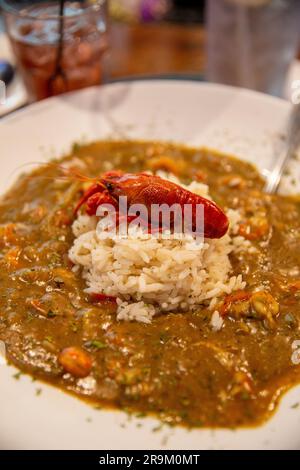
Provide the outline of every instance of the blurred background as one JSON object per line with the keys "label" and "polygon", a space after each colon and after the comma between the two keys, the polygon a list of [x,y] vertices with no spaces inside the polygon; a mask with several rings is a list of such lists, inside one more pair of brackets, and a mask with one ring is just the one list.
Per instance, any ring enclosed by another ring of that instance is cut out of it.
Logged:
{"label": "blurred background", "polygon": [[300,76],[300,69],[297,59],[300,42],[300,0],[124,0],[56,1],[0,0],[0,77],[7,85],[7,100],[0,108],[2,115],[21,105],[56,94],[93,85],[117,80],[151,78],[202,80],[249,88],[283,97],[287,79],[293,69],[293,77]]}

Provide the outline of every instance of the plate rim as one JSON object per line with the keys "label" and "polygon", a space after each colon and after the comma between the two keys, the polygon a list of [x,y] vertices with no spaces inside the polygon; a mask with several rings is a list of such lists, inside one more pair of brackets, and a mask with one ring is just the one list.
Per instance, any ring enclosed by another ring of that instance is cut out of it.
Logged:
{"label": "plate rim", "polygon": [[215,91],[226,92],[230,91],[254,98],[260,99],[270,103],[277,104],[282,106],[290,105],[289,101],[284,98],[273,96],[257,91],[245,88],[202,81],[189,80],[188,78],[175,80],[170,79],[154,78],[139,79],[133,78],[125,81],[121,80],[85,88],[50,97],[36,102],[30,103],[19,109],[17,109],[2,117],[0,121],[0,125],[20,117],[20,118],[45,107],[48,103],[52,104],[60,101],[64,99],[70,99],[79,95],[91,92],[92,90],[101,92],[102,89],[108,89],[113,87],[117,87],[126,83],[135,86],[159,86],[163,85],[170,86],[176,86],[181,85],[214,89]]}

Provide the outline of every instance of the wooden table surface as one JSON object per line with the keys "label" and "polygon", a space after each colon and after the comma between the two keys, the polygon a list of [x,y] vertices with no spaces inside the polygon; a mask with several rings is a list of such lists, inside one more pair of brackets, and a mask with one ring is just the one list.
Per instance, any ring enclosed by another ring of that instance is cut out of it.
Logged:
{"label": "wooden table surface", "polygon": [[[203,71],[204,63],[204,29],[198,24],[152,23],[134,24],[130,24],[119,22],[112,22],[110,26],[109,41],[110,41],[109,64],[109,78],[114,79],[125,77],[159,74],[198,74]],[[0,12],[0,33],[4,31],[4,27]]]}
{"label": "wooden table surface", "polygon": [[117,79],[115,78],[146,75],[163,74],[179,74],[186,73],[191,74],[202,73],[204,65],[204,32],[201,25],[180,25],[169,23],[154,23],[130,25],[121,23],[113,23],[110,28],[110,51],[109,58],[110,78]]}

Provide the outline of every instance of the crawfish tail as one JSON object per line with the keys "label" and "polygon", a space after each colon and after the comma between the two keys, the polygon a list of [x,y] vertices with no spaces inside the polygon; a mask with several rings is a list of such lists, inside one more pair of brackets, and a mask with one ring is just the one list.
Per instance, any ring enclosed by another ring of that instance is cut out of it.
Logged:
{"label": "crawfish tail", "polygon": [[192,206],[192,227],[194,232],[199,225],[196,220],[197,214],[197,205],[203,206],[203,213],[204,221],[203,219],[204,238],[222,238],[226,233],[229,226],[229,222],[225,213],[213,202],[205,198],[182,188],[179,188],[173,191],[168,194],[168,204],[170,205],[178,202],[182,207],[188,204]]}

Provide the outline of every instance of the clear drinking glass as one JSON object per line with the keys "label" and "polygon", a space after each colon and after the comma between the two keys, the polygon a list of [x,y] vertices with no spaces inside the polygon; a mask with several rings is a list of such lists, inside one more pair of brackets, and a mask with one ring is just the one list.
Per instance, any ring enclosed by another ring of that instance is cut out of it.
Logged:
{"label": "clear drinking glass", "polygon": [[206,11],[207,37],[207,65],[206,76],[209,81],[249,88],[276,95],[281,96],[289,67],[297,52],[299,46],[300,30],[300,0],[207,0]]}
{"label": "clear drinking glass", "polygon": [[65,1],[62,16],[62,2],[56,1],[20,1],[0,0],[4,13],[6,28],[16,59],[31,101],[45,98],[49,96],[102,83],[104,71],[104,56],[107,49],[107,0],[91,1]]}

